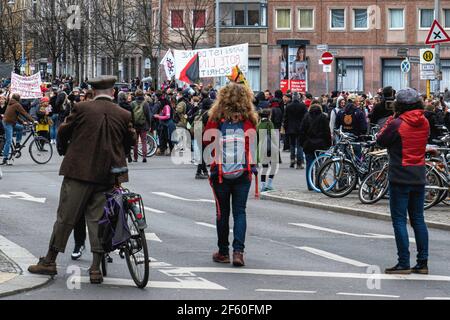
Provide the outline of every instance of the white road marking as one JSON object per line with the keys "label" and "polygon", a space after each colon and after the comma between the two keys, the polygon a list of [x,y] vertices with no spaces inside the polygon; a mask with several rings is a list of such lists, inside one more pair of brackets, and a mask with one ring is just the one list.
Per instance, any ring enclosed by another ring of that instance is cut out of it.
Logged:
{"label": "white road marking", "polygon": [[[177,289],[186,289],[209,290],[227,290],[227,289],[217,284],[202,278],[197,277],[194,279],[175,279],[178,281],[150,281],[147,286],[147,288]],[[124,286],[135,287],[134,281],[128,279],[110,278],[106,277],[104,280],[103,285],[120,286]],[[81,283],[90,283],[89,277],[81,277]]]}
{"label": "white road marking", "polygon": [[155,213],[158,213],[163,214],[167,212],[155,209],[148,207],[144,207],[145,210]]}
{"label": "white road marking", "polygon": [[426,297],[423,299],[428,300],[450,300],[450,297]]}
{"label": "white road marking", "polygon": [[391,295],[375,294],[371,294],[355,293],[351,293],[339,292],[341,293],[336,293],[337,295],[354,296],[371,297],[375,297],[392,298],[399,298],[400,296],[395,295]]}
{"label": "white road marking", "polygon": [[[289,225],[291,225],[305,228],[315,230],[331,233],[335,234],[344,235],[360,238],[381,239],[395,239],[395,236],[391,235],[385,235],[372,233],[360,234],[351,233],[338,230],[334,229],[317,226],[309,224],[297,223],[289,223]],[[415,239],[413,238],[409,238],[410,242],[415,243]]]}
{"label": "white road marking", "polygon": [[259,292],[268,292],[285,293],[300,293],[311,294],[315,294],[318,292],[316,291],[309,291],[293,290],[289,290],[271,289],[257,289],[254,291]]}
{"label": "white road marking", "polygon": [[0,194],[0,198],[7,198],[5,199],[17,198],[18,200],[22,200],[40,203],[44,204],[46,202],[46,198],[37,198],[30,195],[24,192],[10,192],[10,195],[4,194]]}
{"label": "white road marking", "polygon": [[352,265],[358,267],[369,267],[369,265],[358,261],[341,256],[325,251],[309,247],[297,247],[297,249],[300,249],[319,256],[332,260]]}
{"label": "white road marking", "polygon": [[[209,228],[213,228],[216,229],[216,226],[212,224],[201,222],[195,222],[196,224],[204,226]],[[231,229],[228,231],[231,233],[233,233],[233,230]]]}
{"label": "white road marking", "polygon": [[177,268],[177,272],[181,273],[185,272],[206,273],[215,273],[246,274],[280,276],[311,277],[335,278],[358,279],[372,279],[375,277],[381,280],[396,280],[419,281],[437,281],[450,282],[450,276],[426,275],[420,275],[416,274],[404,275],[375,274],[371,273],[351,273],[329,272],[308,271],[292,270],[261,269],[233,268],[199,267],[184,267],[182,268]]}
{"label": "white road marking", "polygon": [[154,233],[145,233],[146,240],[160,242],[162,242],[158,236]]}
{"label": "white road marking", "polygon": [[178,200],[192,202],[202,202],[211,203],[215,203],[215,201],[214,200],[206,199],[189,199],[181,197],[164,192],[151,192],[156,195],[173,199]]}
{"label": "white road marking", "polygon": [[149,265],[151,266],[149,267],[155,268],[168,267],[172,267],[172,265],[168,263],[162,262],[158,262],[154,261],[156,262],[151,261]]}

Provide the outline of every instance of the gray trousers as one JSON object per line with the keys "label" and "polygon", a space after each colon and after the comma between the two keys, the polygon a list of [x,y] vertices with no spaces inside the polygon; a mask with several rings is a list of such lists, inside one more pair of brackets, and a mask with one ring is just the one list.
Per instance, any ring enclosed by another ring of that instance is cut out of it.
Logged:
{"label": "gray trousers", "polygon": [[57,219],[54,225],[49,247],[55,251],[60,252],[64,252],[69,238],[72,231],[82,215],[85,215],[87,225],[89,234],[89,238],[92,252],[100,253],[104,252],[98,236],[98,222],[102,217],[106,199],[104,193],[112,191],[113,186],[109,185],[100,185],[76,180],[68,178],[64,178],[61,188],[59,205],[57,213]]}

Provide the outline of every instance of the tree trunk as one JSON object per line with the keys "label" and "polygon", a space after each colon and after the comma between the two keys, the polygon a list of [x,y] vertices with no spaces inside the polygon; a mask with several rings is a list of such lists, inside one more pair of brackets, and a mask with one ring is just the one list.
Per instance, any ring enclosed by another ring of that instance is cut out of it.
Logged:
{"label": "tree trunk", "polygon": [[158,59],[159,58],[151,56],[151,75],[154,89],[157,89],[159,85],[158,76],[159,70]]}

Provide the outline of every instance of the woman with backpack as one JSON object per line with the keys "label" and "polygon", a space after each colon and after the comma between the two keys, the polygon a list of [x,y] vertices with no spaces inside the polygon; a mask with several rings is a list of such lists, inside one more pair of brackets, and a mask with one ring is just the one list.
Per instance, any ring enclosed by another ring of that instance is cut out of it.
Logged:
{"label": "woman with backpack", "polygon": [[143,163],[147,162],[146,156],[147,154],[147,134],[151,126],[151,114],[149,104],[145,100],[144,94],[142,90],[138,89],[135,94],[137,99],[131,103],[133,125],[136,131],[137,136],[137,140],[134,146],[134,162],[138,162],[138,149],[139,139],[142,145]]}
{"label": "woman with backpack", "polygon": [[[315,158],[315,152],[318,150],[327,150],[331,145],[331,134],[327,115],[323,113],[321,105],[317,103],[313,103],[310,107],[308,112],[303,119],[300,128],[300,143],[302,146],[305,154],[306,162],[306,172],[308,173],[311,165]],[[313,189],[306,178],[308,190],[312,191]]]}
{"label": "woman with backpack", "polygon": [[219,250],[213,254],[213,261],[220,263],[230,263],[229,248],[229,224],[230,208],[233,212],[234,225],[233,232],[234,240],[232,244],[233,248],[233,266],[244,266],[244,256],[246,228],[246,205],[252,179],[252,174],[257,172],[251,150],[256,150],[256,128],[258,117],[253,104],[253,94],[246,85],[231,82],[220,90],[217,99],[209,112],[209,120],[205,129],[204,139],[204,145],[209,151],[205,152],[205,156],[212,156],[205,161],[211,164],[210,181],[216,201],[218,245]]}

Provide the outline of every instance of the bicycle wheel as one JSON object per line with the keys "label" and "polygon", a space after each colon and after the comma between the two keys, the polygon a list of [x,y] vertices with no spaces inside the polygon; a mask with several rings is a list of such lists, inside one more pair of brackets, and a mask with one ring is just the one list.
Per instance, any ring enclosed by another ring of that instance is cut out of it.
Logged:
{"label": "bicycle wheel", "polygon": [[438,204],[441,199],[443,191],[435,188],[441,188],[443,184],[441,179],[439,175],[431,168],[433,167],[426,165],[426,184],[425,189],[424,210],[429,209]]}
{"label": "bicycle wheel", "polygon": [[358,172],[352,163],[348,161],[334,160],[330,159],[325,162],[321,168],[318,175],[318,184],[321,191],[326,195],[333,198],[341,198],[351,193],[356,187],[358,180]]}
{"label": "bicycle wheel", "polygon": [[[157,147],[156,141],[154,137],[150,134],[147,134],[146,139],[147,149],[147,153],[146,157],[151,157],[155,155]],[[143,156],[142,143],[138,144],[138,152],[139,156]]]}
{"label": "bicycle wheel", "polygon": [[124,251],[127,264],[128,268],[133,279],[138,288],[145,288],[147,285],[149,277],[149,256],[147,244],[144,231],[139,229],[133,213],[130,209],[127,214],[128,214],[128,226],[131,233],[131,237],[128,242]]}
{"label": "bicycle wheel", "polygon": [[44,164],[48,163],[51,159],[53,154],[53,148],[49,141],[46,138],[42,137],[35,137],[33,141],[31,143],[29,147],[29,151],[30,155],[34,162],[38,164]]}
{"label": "bicycle wheel", "polygon": [[309,168],[307,174],[308,183],[312,188],[314,191],[320,193],[321,191],[317,183],[318,179],[317,180],[319,170],[323,163],[330,158],[330,155],[326,154],[322,154],[315,159]]}
{"label": "bicycle wheel", "polygon": [[383,170],[370,173],[363,181],[359,189],[359,198],[362,204],[373,204],[377,202],[384,197],[388,190],[388,178],[387,169]]}

